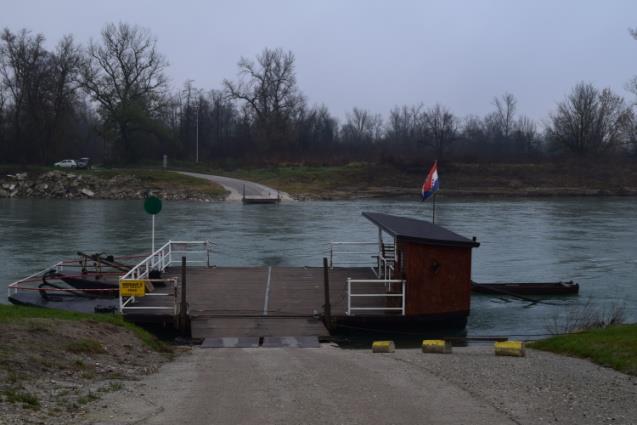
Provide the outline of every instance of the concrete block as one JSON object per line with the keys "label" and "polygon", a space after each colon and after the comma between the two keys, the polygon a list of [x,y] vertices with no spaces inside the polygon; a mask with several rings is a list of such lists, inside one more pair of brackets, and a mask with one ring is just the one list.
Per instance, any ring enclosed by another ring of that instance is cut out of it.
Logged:
{"label": "concrete block", "polygon": [[452,346],[451,342],[443,340],[422,340],[422,353],[436,353],[447,354],[452,352]]}
{"label": "concrete block", "polygon": [[504,356],[525,357],[525,346],[524,342],[520,341],[505,341],[501,342],[495,342],[495,352],[496,356]]}
{"label": "concrete block", "polygon": [[372,352],[375,353],[391,353],[395,352],[395,345],[393,341],[374,341],[372,345]]}

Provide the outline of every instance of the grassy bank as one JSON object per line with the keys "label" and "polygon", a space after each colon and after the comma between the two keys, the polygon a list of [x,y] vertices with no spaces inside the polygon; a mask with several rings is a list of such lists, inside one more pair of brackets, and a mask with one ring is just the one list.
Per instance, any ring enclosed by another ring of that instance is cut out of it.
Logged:
{"label": "grassy bank", "polygon": [[211,181],[184,175],[170,171],[164,170],[137,168],[123,168],[121,169],[103,169],[81,170],[73,171],[77,173],[89,174],[102,179],[111,179],[117,176],[132,176],[140,180],[143,186],[152,189],[173,192],[186,190],[203,194],[213,198],[223,198],[226,193],[222,187]]}
{"label": "grassy bank", "polygon": [[158,369],[161,364],[172,357],[172,348],[158,340],[154,336],[114,315],[81,314],[49,309],[0,305],[0,415],[10,423],[67,423],[69,418],[92,402],[100,399],[103,394],[123,389],[123,381],[137,379]]}
{"label": "grassy bank", "polygon": [[108,314],[87,314],[54,309],[8,305],[0,304],[0,327],[4,325],[19,323],[24,320],[35,319],[61,320],[82,322],[90,324],[108,324],[120,327],[131,332],[149,348],[157,352],[170,353],[171,349],[170,347],[145,330],[131,323],[124,320],[120,315]]}
{"label": "grassy bank", "polygon": [[[442,196],[464,195],[511,196],[583,196],[610,195],[637,195],[637,164],[628,162],[624,163],[593,164],[582,162],[564,162],[560,163],[514,164],[492,163],[444,163],[439,166]],[[284,191],[298,198],[341,199],[361,197],[376,197],[399,196],[417,197],[429,165],[420,167],[397,166],[389,164],[351,163],[346,165],[333,165],[325,166],[290,164],[267,167],[227,169],[203,165],[197,166],[197,171],[250,180]]]}
{"label": "grassy bank", "polygon": [[625,373],[637,376],[637,324],[613,326],[573,334],[557,336],[530,343],[528,347],[566,355],[585,358],[603,366],[609,367]]}

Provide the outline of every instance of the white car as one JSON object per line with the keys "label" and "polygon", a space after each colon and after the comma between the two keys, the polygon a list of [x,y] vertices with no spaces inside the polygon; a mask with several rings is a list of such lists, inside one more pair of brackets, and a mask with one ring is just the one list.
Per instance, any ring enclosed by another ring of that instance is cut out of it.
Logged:
{"label": "white car", "polygon": [[55,167],[66,168],[77,168],[77,164],[75,160],[71,159],[65,159],[54,164]]}

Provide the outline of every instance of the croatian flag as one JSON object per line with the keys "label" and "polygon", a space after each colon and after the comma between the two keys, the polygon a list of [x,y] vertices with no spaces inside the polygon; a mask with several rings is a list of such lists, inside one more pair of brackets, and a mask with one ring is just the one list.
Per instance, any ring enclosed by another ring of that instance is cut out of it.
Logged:
{"label": "croatian flag", "polygon": [[422,186],[422,191],[421,193],[422,197],[422,201],[426,200],[427,198],[436,193],[439,189],[439,181],[437,169],[437,161],[435,161],[428,174],[427,177]]}

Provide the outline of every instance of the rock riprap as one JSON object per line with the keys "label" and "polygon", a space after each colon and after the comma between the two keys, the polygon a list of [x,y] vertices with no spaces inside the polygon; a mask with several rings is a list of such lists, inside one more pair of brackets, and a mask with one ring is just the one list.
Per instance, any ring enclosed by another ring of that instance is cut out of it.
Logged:
{"label": "rock riprap", "polygon": [[19,173],[11,175],[0,176],[0,198],[31,198],[54,199],[142,199],[150,192],[163,199],[172,200],[188,200],[209,201],[216,200],[206,194],[186,189],[165,189],[149,185],[134,175],[117,175],[110,178],[104,178],[88,174],[78,174],[56,170],[37,175],[30,175],[26,173]]}

